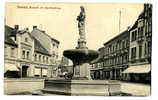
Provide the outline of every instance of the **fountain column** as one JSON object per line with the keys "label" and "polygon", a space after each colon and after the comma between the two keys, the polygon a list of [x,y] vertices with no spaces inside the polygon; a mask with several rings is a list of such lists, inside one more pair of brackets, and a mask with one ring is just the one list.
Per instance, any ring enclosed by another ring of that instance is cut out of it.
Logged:
{"label": "fountain column", "polygon": [[72,60],[73,64],[73,78],[82,79],[82,78],[85,79],[91,79],[90,72],[90,67],[89,63],[93,60],[97,58],[99,54],[98,51],[93,50],[89,50],[87,46],[86,45],[87,40],[86,42],[85,24],[85,21],[86,17],[85,10],[83,6],[80,7],[81,11],[80,13],[77,17],[78,25],[79,36],[80,36],[78,40],[76,49],[66,50],[65,50],[63,54],[64,54],[64,56]]}

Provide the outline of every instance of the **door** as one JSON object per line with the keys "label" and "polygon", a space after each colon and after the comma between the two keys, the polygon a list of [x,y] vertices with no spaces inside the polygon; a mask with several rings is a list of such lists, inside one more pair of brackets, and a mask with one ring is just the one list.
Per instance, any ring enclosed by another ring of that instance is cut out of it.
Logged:
{"label": "door", "polygon": [[27,77],[28,75],[27,74],[28,66],[22,66],[22,77]]}

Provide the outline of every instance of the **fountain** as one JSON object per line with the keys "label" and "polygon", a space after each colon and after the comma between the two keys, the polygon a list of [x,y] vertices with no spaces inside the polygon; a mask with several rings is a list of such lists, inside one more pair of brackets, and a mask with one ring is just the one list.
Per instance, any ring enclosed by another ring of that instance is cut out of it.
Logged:
{"label": "fountain", "polygon": [[85,20],[86,16],[85,14],[85,10],[83,6],[79,7],[81,8],[81,12],[80,13],[78,17],[77,15],[78,26],[80,38],[78,40],[78,46],[74,49],[65,50],[63,54],[64,56],[72,60],[73,64],[73,79],[86,79],[90,80],[91,79],[90,74],[90,67],[89,62],[90,62],[98,57],[99,53],[98,51],[93,50],[89,50],[87,46],[86,48],[86,44],[85,27]]}
{"label": "fountain", "polygon": [[73,76],[71,80],[63,79],[51,79],[45,80],[45,88],[41,90],[45,93],[48,93],[70,95],[82,95],[103,96],[108,96],[112,94],[118,94],[120,91],[120,85],[117,81],[101,80],[92,80],[90,74],[90,66],[89,64],[90,62],[98,57],[99,53],[98,51],[88,49],[88,47],[86,47],[85,25],[85,20],[86,16],[85,14],[85,10],[83,6],[81,6],[81,11],[78,17],[77,17],[79,32],[80,37],[78,40],[78,46],[74,49],[65,50],[63,53],[64,56],[72,60],[73,64]]}

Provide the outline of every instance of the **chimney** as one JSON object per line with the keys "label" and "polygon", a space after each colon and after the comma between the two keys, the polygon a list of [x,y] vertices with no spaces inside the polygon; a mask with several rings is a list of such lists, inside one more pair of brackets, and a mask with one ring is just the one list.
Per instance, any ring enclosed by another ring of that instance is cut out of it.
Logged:
{"label": "chimney", "polygon": [[14,27],[16,31],[17,30],[19,29],[19,25],[15,25]]}
{"label": "chimney", "polygon": [[37,29],[37,26],[33,26],[33,29]]}

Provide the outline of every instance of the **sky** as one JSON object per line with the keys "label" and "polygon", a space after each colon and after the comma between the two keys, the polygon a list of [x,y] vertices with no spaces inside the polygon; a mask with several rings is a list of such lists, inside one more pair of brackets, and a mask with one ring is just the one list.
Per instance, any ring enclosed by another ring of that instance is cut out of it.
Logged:
{"label": "sky", "polygon": [[[47,34],[60,41],[59,50],[59,56],[61,59],[63,51],[67,49],[74,49],[77,45],[77,41],[79,37],[78,27],[78,23],[76,19],[80,12],[80,6],[84,6],[85,7],[86,17],[85,28],[87,43],[87,48],[97,50],[101,47],[103,47],[103,44],[112,38],[120,33],[121,32],[127,29],[128,26],[132,26],[138,17],[139,15],[143,10],[143,4],[139,3],[39,3],[35,2],[37,3],[6,3],[5,8],[5,24],[6,24],[12,27],[17,24],[21,30],[27,27],[28,27],[30,32],[32,31],[32,27],[35,25],[40,29],[45,30]],[[120,32],[119,31],[119,18],[120,20]],[[121,17],[120,14],[120,10],[121,12]]]}

